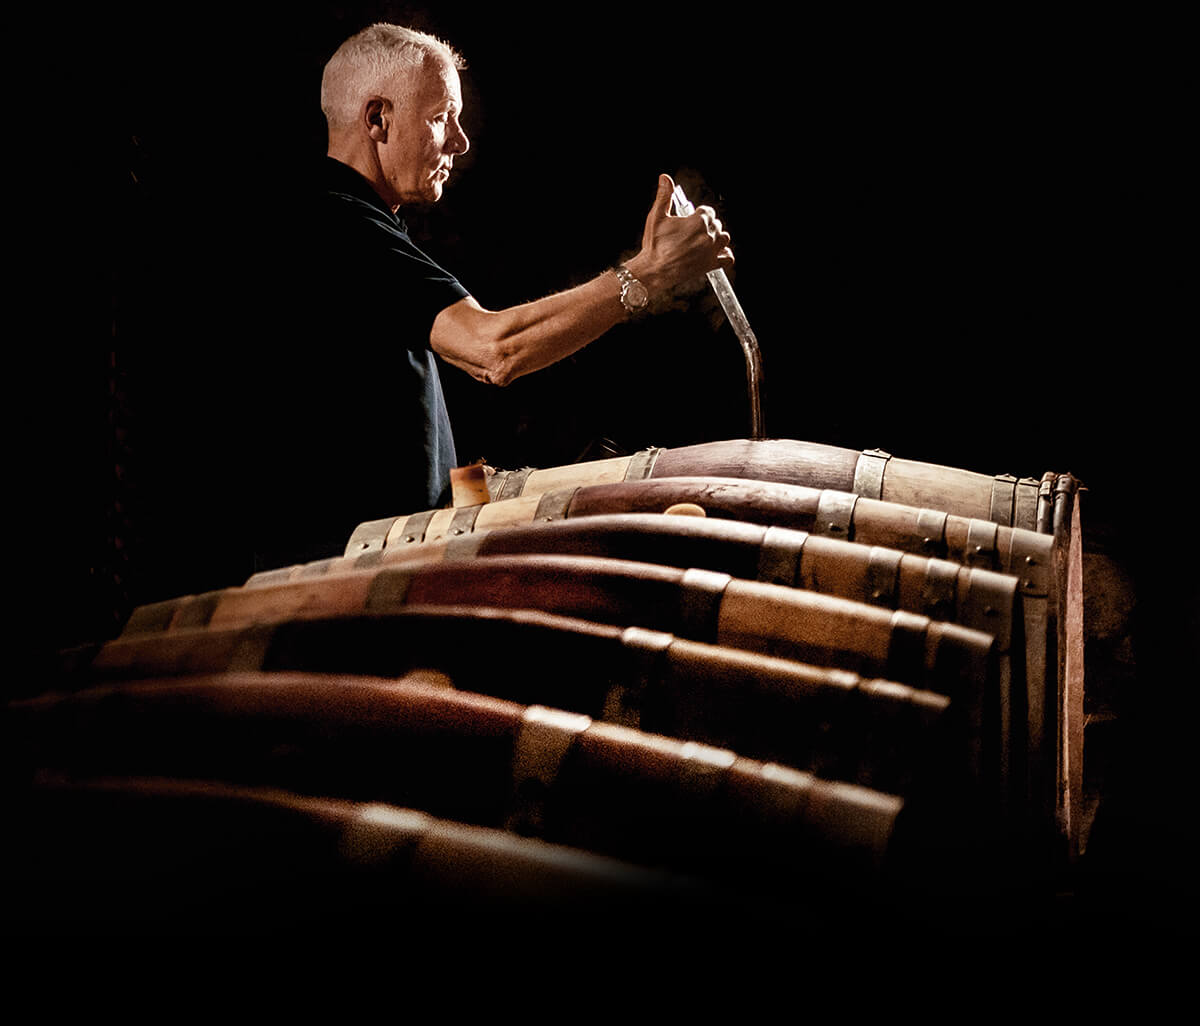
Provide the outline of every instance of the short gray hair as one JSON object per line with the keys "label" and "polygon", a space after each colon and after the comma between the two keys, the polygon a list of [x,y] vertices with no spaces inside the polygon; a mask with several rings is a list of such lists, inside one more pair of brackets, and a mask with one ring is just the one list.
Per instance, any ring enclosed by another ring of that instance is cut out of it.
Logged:
{"label": "short gray hair", "polygon": [[[419,68],[430,58],[444,60],[457,70],[465,68],[465,61],[449,44],[430,34],[387,23],[376,23],[344,41],[325,66],[321,86],[321,108],[331,128],[351,123],[357,118],[363,99],[372,94],[386,95],[402,73]],[[388,96],[398,105],[408,100],[407,92],[411,87],[407,78],[401,79],[404,94]]]}

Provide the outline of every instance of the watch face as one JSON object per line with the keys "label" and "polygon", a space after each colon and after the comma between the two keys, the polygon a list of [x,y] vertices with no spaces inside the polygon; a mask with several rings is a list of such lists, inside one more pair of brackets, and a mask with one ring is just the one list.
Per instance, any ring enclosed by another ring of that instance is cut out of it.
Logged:
{"label": "watch face", "polygon": [[648,301],[648,293],[645,287],[639,282],[634,281],[628,284],[625,290],[624,295],[626,305],[634,309],[639,309],[645,306]]}

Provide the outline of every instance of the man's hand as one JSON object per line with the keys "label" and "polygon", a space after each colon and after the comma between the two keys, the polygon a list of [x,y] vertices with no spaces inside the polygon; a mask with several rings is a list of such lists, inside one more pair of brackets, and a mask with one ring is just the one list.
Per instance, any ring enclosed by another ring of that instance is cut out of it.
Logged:
{"label": "man's hand", "polygon": [[[627,317],[619,298],[619,283],[610,269],[589,282],[566,291],[513,307],[490,312],[469,296],[442,310],[434,321],[430,338],[432,349],[448,362],[483,381],[501,385],[554,363],[575,352]],[[702,207],[684,218],[669,214],[674,184],[668,175],[661,175],[656,199],[646,220],[641,251],[624,265],[654,294],[666,292],[716,269],[733,265],[729,238],[711,207]]]}
{"label": "man's hand", "polygon": [[646,219],[640,253],[626,263],[630,270],[652,293],[665,291],[719,268],[728,268],[735,261],[730,245],[731,240],[711,206],[699,206],[691,216],[679,217],[670,214],[671,197],[675,186],[671,176],[664,174],[659,177],[658,192]]}

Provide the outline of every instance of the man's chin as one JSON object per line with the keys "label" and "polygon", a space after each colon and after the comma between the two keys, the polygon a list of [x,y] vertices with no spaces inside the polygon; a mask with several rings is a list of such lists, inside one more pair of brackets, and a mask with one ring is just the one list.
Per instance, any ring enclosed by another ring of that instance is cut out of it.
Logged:
{"label": "man's chin", "polygon": [[443,182],[431,182],[427,186],[419,195],[414,196],[408,205],[416,207],[430,207],[438,203],[442,197],[443,191]]}

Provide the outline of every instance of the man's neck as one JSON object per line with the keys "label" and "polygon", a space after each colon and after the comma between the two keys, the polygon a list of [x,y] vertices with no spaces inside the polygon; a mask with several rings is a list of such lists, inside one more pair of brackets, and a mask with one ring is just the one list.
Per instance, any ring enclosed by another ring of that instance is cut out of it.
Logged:
{"label": "man's neck", "polygon": [[389,194],[378,158],[373,148],[364,148],[360,146],[336,146],[331,144],[327,150],[327,156],[349,167],[361,175],[385,204],[394,212],[398,209],[398,204],[394,204],[389,198]]}

